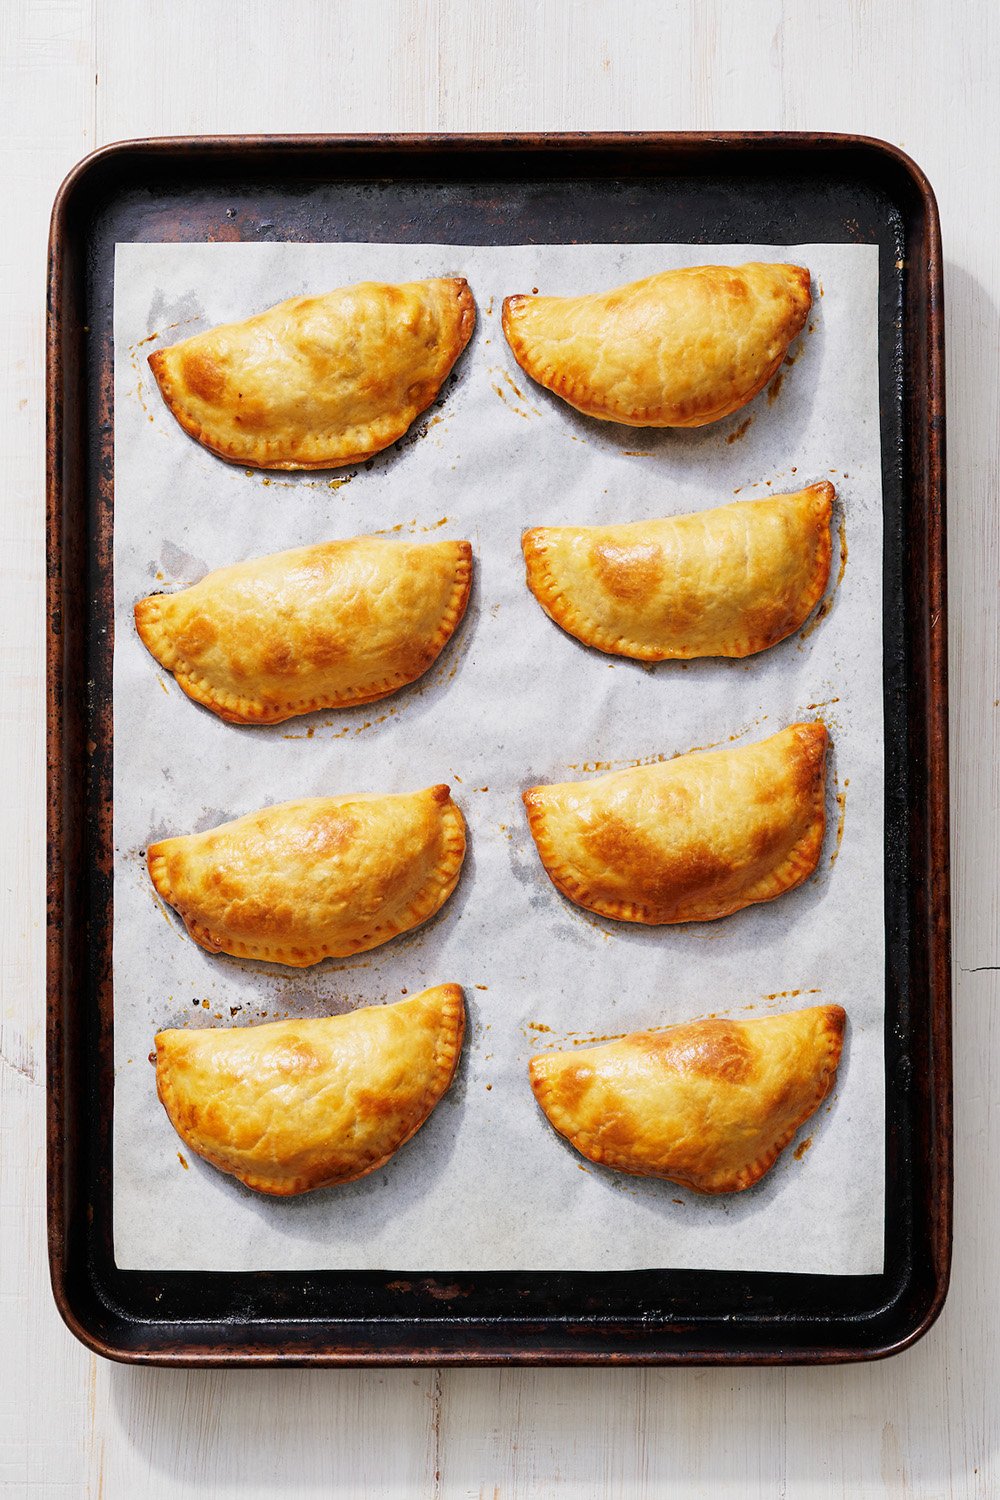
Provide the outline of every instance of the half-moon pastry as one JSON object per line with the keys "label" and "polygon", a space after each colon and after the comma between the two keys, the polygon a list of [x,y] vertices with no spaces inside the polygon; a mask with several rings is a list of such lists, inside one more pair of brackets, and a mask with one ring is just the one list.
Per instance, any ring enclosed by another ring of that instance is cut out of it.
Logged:
{"label": "half-moon pastry", "polygon": [[540,786],[523,793],[530,827],[546,872],[559,891],[577,904],[608,918],[650,924],[713,920],[776,897],[802,883],[818,865],[825,827],[824,791],[827,732],[823,723],[797,723],[762,741],[732,749],[695,753],[611,773],[590,780]]}
{"label": "half-moon pastry", "polygon": [[450,1085],[461,1050],[465,1022],[462,989],[447,983],[390,1005],[375,1005],[334,1017],[292,1020],[233,1028],[165,1030],[155,1037],[157,1092],[181,1140],[205,1160],[259,1192],[281,1197],[353,1181],[383,1166],[421,1127]]}
{"label": "half-moon pastry", "polygon": [[435,660],[464,615],[472,576],[472,549],[467,541],[415,543],[360,537],[299,548],[221,568],[177,593],[152,595],[135,604],[138,633],[153,656],[174,675],[185,693],[231,723],[270,724],[319,709],[361,704],[382,698],[423,674]]}
{"label": "half-moon pastry", "polygon": [[797,630],[826,590],[831,556],[830,518],[834,487],[826,481],[797,493],[741,502],[673,518],[603,526],[534,527],[522,536],[528,585],[546,613],[560,626],[586,644],[609,653],[650,661],[710,656],[743,657],[768,648]]}
{"label": "half-moon pastry", "polygon": [[274,805],[200,833],[169,838],[150,845],[147,854],[148,870],[158,894],[179,912],[192,938],[208,951],[302,967],[374,948],[427,920],[445,903],[457,883],[465,851],[465,825],[446,785],[437,785],[414,793],[315,798]]}
{"label": "half-moon pastry", "polygon": [[440,278],[399,284],[362,282],[318,296],[292,298],[242,322],[217,326],[150,355],[148,360],[168,407],[185,431],[213,452],[233,462],[264,469],[297,470],[333,468],[361,462],[395,442],[434,398],[472,334],[476,304],[464,278]]}
{"label": "half-moon pastry", "polygon": [[709,1195],[739,1191],[757,1183],[832,1089],[840,1059],[846,1016],[840,1005],[826,1005],[748,1021],[710,1019],[629,1035],[601,1046],[538,1055],[529,1062],[530,1081],[539,1104],[556,1130],[590,1161],[631,1174],[664,1178]]}
{"label": "half-moon pastry", "polygon": [[514,295],[503,302],[503,329],[515,357],[527,374],[588,416],[632,426],[697,427],[730,415],[757,395],[777,371],[792,340],[802,331],[811,305],[809,270],[790,264],[749,263],[739,266],[705,266],[664,272],[604,293],[573,297]]}

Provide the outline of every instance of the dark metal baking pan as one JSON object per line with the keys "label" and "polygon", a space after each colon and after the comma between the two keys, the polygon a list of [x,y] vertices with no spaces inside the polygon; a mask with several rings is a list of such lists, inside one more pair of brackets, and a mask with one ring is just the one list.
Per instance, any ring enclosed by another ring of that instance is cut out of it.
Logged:
{"label": "dark metal baking pan", "polygon": [[[942,269],[937,207],[925,177],[902,153],[880,142],[846,135],[667,135],[166,139],[115,144],[90,155],[66,180],[54,206],[50,244],[48,354],[48,1227],[53,1293],[66,1323],[90,1348],[115,1359],[156,1363],[771,1363],[851,1361],[894,1353],[922,1335],[942,1307],[949,1274],[952,1197]],[[879,359],[884,498],[886,1257],[883,1275],[856,1277],[662,1270],[621,1273],[283,1273],[136,1272],[117,1269],[112,1252],[112,772],[113,278],[115,242],[208,239],[489,243],[571,242],[864,242],[879,246]]]}

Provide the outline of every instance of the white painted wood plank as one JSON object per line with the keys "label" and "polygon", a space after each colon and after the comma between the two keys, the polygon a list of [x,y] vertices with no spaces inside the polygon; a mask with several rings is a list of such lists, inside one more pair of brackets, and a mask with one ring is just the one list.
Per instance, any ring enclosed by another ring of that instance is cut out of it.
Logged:
{"label": "white painted wood plank", "polygon": [[0,786],[0,847],[4,852],[0,887],[0,1364],[0,1488],[15,1495],[31,1485],[53,1495],[79,1490],[87,1416],[87,1355],[66,1336],[49,1293],[45,1245],[43,936],[44,796],[43,588],[45,247],[52,196],[67,168],[93,144],[94,71],[91,0],[52,0],[44,6],[0,6],[0,128],[5,149],[0,160],[5,216],[0,245],[0,447],[5,459],[0,508]]}
{"label": "white painted wood plank", "polygon": [[[0,104],[10,222],[0,250],[4,342],[0,358],[0,421],[8,463],[0,510],[4,587],[0,594],[0,772],[19,793],[0,809],[7,884],[0,923],[0,1022],[8,1067],[0,1068],[0,1328],[0,1483],[11,1492],[159,1496],[341,1492],[353,1496],[682,1496],[989,1497],[999,1492],[995,1164],[1000,1144],[996,973],[970,971],[1000,963],[997,923],[1000,507],[996,506],[1000,211],[987,147],[997,140],[998,21],[991,0],[944,7],[930,0],[832,1],[724,0],[501,0],[489,5],[457,0],[154,0],[33,0],[0,7]],[[209,131],[776,127],[862,130],[901,143],[928,170],[942,204],[947,260],[956,959],[957,1237],[954,1289],[941,1325],[913,1352],[878,1366],[840,1371],[187,1373],[120,1370],[89,1359],[63,1331],[50,1304],[44,1258],[41,1162],[41,895],[22,878],[41,864],[41,334],[44,225],[56,181],[95,138]]]}

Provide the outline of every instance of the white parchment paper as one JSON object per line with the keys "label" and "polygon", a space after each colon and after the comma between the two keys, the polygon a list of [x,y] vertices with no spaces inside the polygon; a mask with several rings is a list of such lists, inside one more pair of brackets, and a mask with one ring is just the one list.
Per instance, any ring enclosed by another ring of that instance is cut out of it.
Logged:
{"label": "white parchment paper", "polygon": [[[228,244],[120,244],[115,281],[115,532],[114,1235],[122,1268],[435,1270],[671,1267],[863,1274],[883,1269],[883,970],[882,526],[877,358],[877,249],[868,246],[523,246]],[[470,537],[477,571],[467,619],[426,679],[379,704],[260,729],[230,727],[190,702],[140,645],[131,619],[134,600],[233,561],[306,543],[376,531],[411,538]],[[398,998],[444,980],[464,984],[470,1020],[459,1077],[424,1128],[385,1168],[355,1184],[290,1200],[260,1198],[184,1150],[157,1101],[148,1055],[156,1029],[325,1014]],[[398,280],[441,274],[465,274],[479,304],[477,333],[435,406],[396,447],[355,471],[270,476],[225,464],[187,438],[162,404],[145,362],[151,349],[286,298],[366,278]],[[524,820],[520,791],[652,757],[761,738],[802,717],[823,717],[831,729],[827,839],[818,874],[793,894],[714,923],[649,929],[597,919],[561,899],[543,872]],[[155,897],[143,861],[150,839],[202,829],[270,802],[311,795],[411,789],[448,780],[469,824],[469,851],[458,890],[432,923],[368,954],[300,971],[206,955]],[[555,1135],[533,1101],[525,1066],[534,1051],[713,1013],[749,1017],[828,1000],[845,1004],[850,1024],[836,1091],[758,1188],[718,1200],[592,1167]],[[647,666],[586,650],[547,619],[526,588],[519,543],[525,526],[654,518],[801,486],[827,476],[835,482],[848,562],[838,585],[838,541],[822,620],[756,658]],[[816,307],[779,387],[731,418],[694,432],[635,430],[585,419],[522,375],[501,335],[500,309],[506,293],[595,291],[672,266],[760,258],[798,261],[812,268]]]}

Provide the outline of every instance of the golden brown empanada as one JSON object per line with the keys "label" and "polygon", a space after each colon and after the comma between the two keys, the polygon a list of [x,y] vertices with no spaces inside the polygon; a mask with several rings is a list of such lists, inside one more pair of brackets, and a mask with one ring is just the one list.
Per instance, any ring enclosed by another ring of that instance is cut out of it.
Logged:
{"label": "golden brown empanada", "polygon": [[390,795],[367,794],[309,799],[274,805],[201,833],[164,839],[147,850],[149,872],[159,896],[178,910],[194,940],[209,951],[303,967],[332,956],[340,957],[371,949],[427,920],[444,904],[457,883],[465,851],[465,825],[446,785],[437,785],[418,792]]}
{"label": "golden brown empanada", "polygon": [[846,1016],[840,1005],[828,1005],[747,1021],[709,1019],[631,1035],[601,1046],[538,1055],[529,1062],[531,1083],[539,1104],[556,1130],[589,1160],[631,1174],[664,1178],[709,1195],[739,1191],[758,1182],[832,1088],[840,1058]]}
{"label": "golden brown empanada", "polygon": [[524,532],[523,543],[528,585],[550,618],[584,643],[610,653],[651,661],[709,656],[743,657],[770,647],[799,628],[821,597],[827,585],[831,552],[830,523],[834,487],[824,481],[798,493],[734,503],[694,514],[615,525],[543,527]]}
{"label": "golden brown empanada", "polygon": [[765,740],[737,748],[691,754],[615,772],[591,780],[536,787],[524,793],[530,828],[546,871],[561,894],[602,916],[655,925],[715,919],[776,897],[802,883],[817,866],[825,831],[824,782],[827,731],[822,723],[797,723]]}
{"label": "golden brown empanada", "polygon": [[811,304],[809,270],[790,264],[749,263],[739,266],[705,266],[664,272],[602,294],[572,297],[514,295],[503,302],[504,333],[519,364],[531,377],[589,416],[630,426],[698,427],[733,413],[757,395],[776,372],[790,344],[804,326]]}
{"label": "golden brown empanada", "polygon": [[314,710],[367,703],[382,698],[420,676],[435,660],[464,615],[471,583],[472,551],[468,541],[416,543],[361,537],[300,548],[219,569],[180,593],[151,595],[135,605],[136,626],[145,645],[189,696],[234,724],[271,724]]}
{"label": "golden brown empanada", "polygon": [[157,1094],[177,1132],[190,1148],[216,1167],[262,1193],[284,1196],[353,1181],[381,1167],[421,1127],[450,1085],[461,1050],[464,1028],[463,994],[459,986],[447,983],[390,1005],[375,1005],[335,1017],[293,1020],[227,1029],[168,1029],[155,1036]]}
{"label": "golden brown empanada", "polygon": [[302,470],[340,467],[365,460],[397,440],[433,399],[474,330],[475,303],[464,278],[441,278],[398,284],[364,282],[317,296],[290,299],[242,322],[217,326],[149,356],[149,362],[171,413],[191,436],[224,459],[263,469]]}

